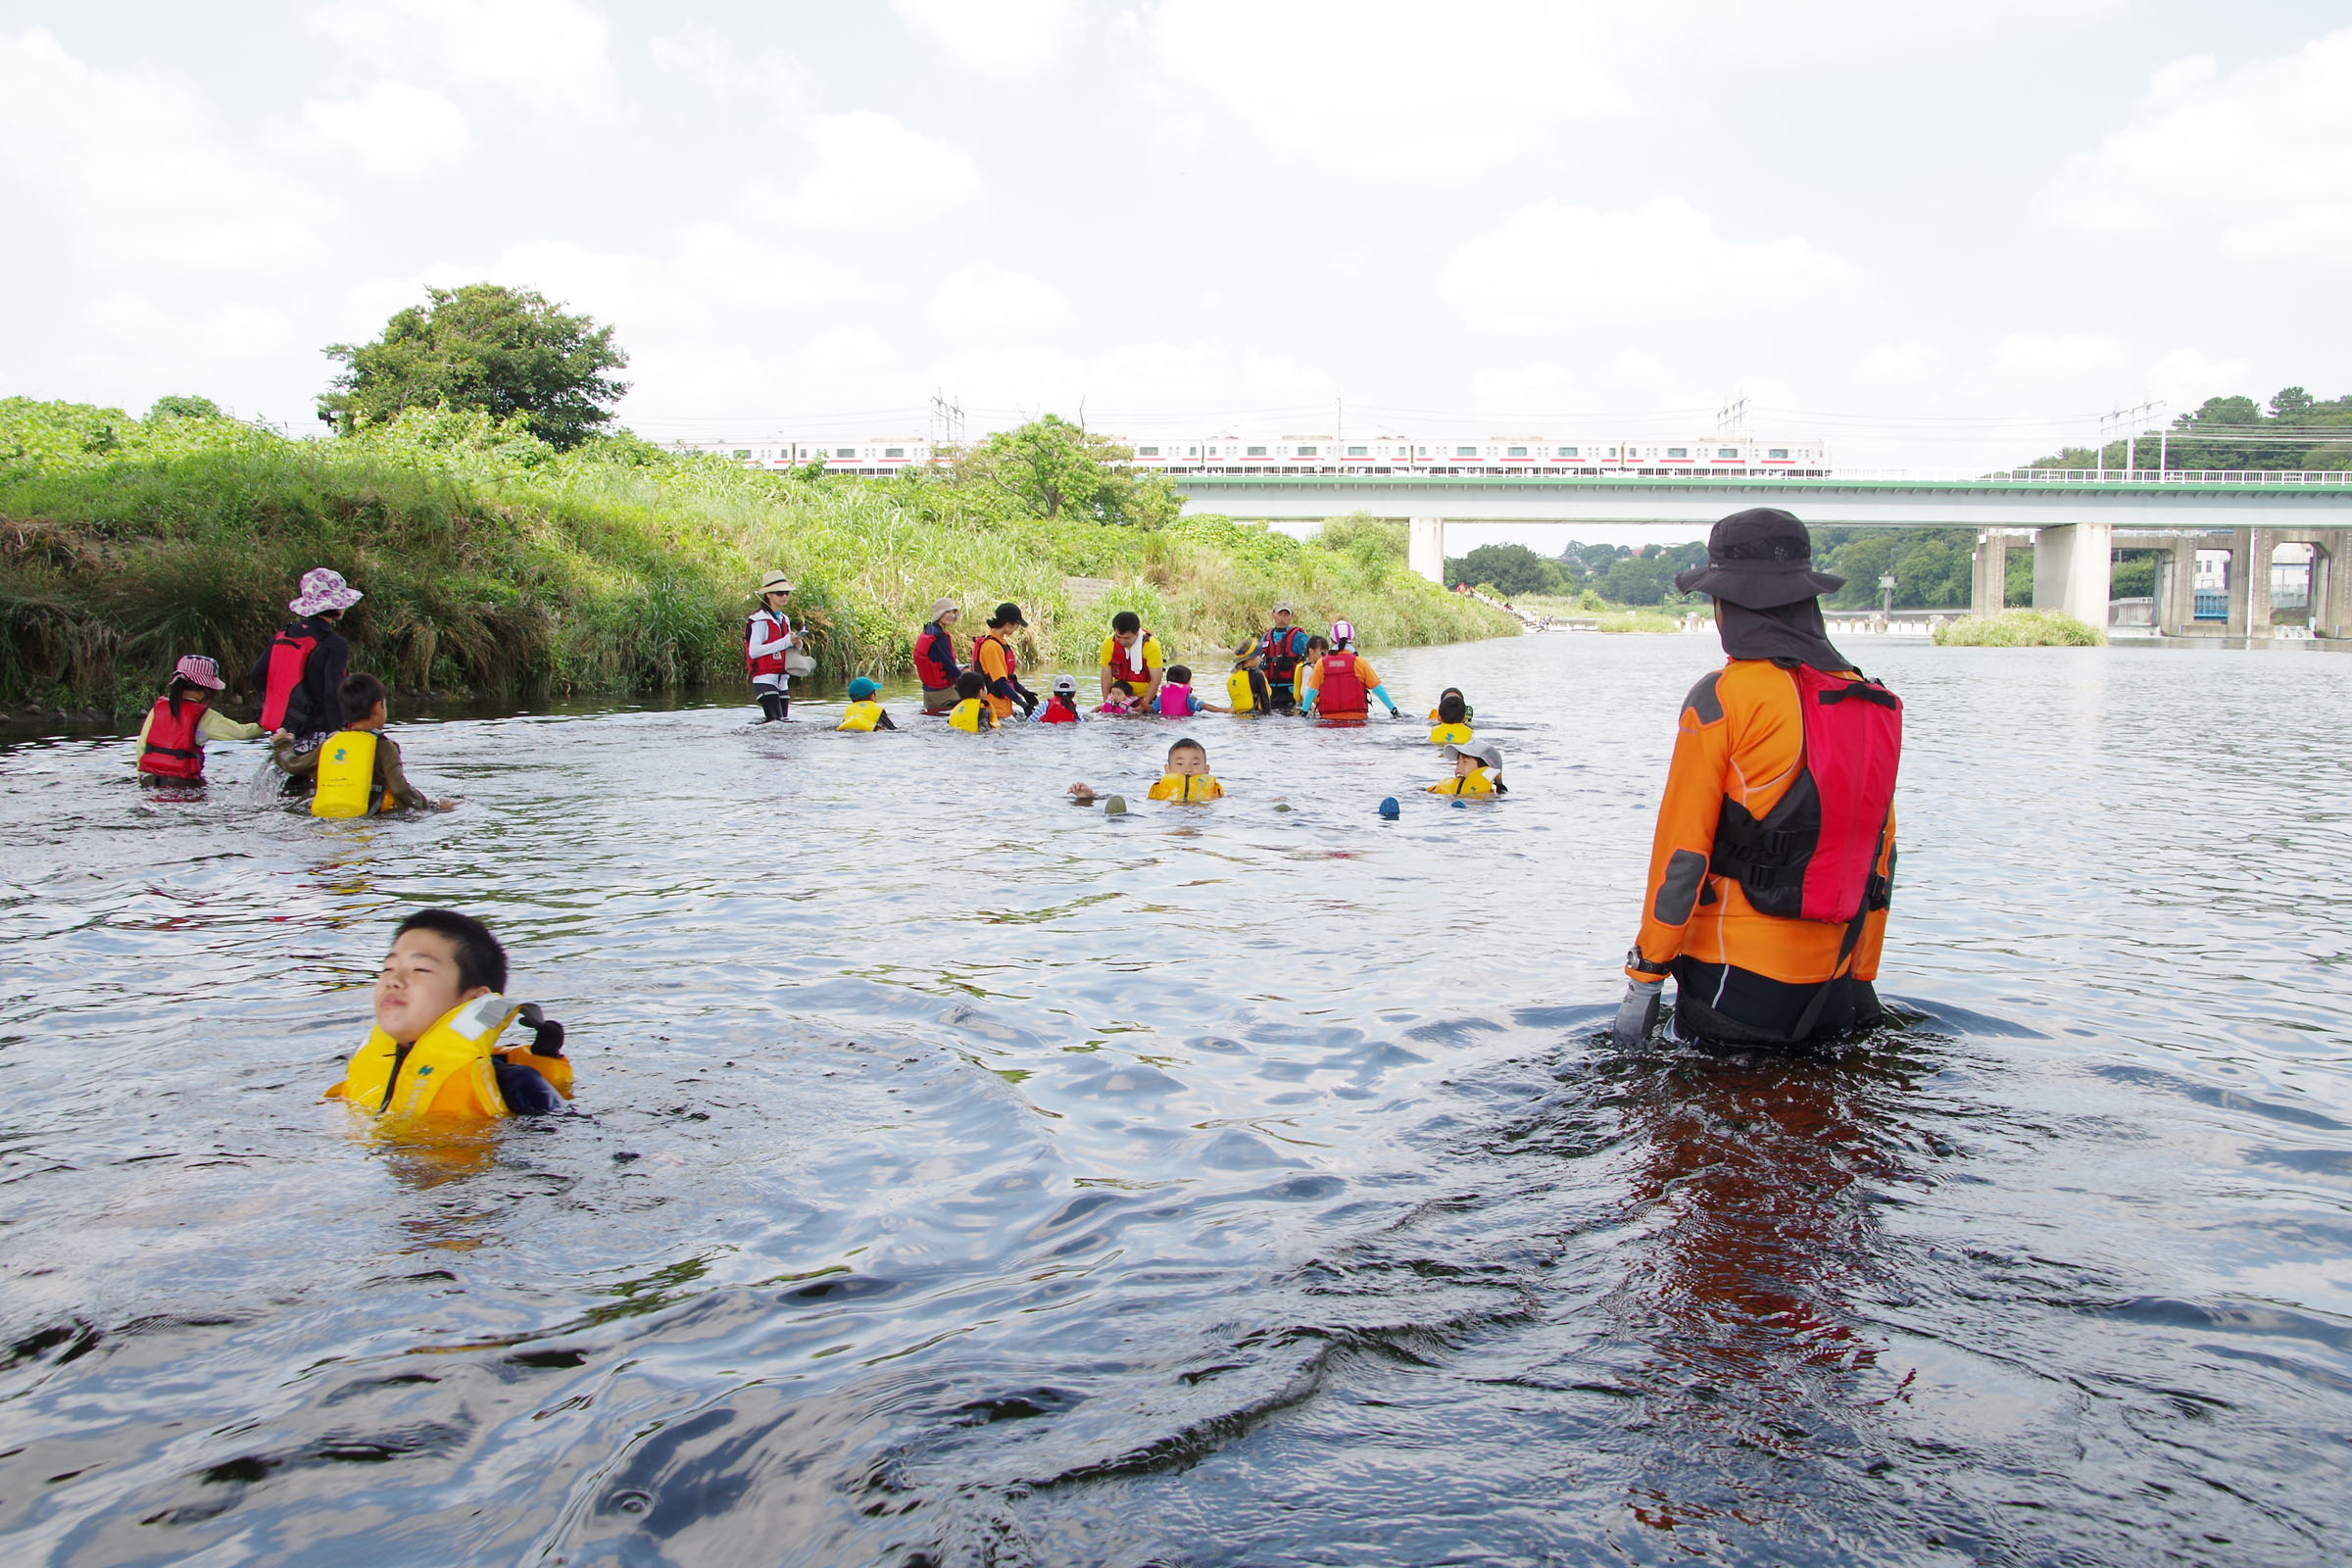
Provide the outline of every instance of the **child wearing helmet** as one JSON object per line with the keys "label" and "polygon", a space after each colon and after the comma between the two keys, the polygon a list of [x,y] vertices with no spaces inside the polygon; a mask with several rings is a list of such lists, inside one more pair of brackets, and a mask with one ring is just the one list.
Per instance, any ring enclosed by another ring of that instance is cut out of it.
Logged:
{"label": "child wearing helmet", "polygon": [[1370,698],[1377,698],[1394,718],[1402,716],[1396,705],[1385,690],[1375,669],[1353,650],[1354,629],[1348,620],[1334,621],[1328,650],[1300,666],[1299,702],[1302,713],[1337,719],[1363,718],[1368,711]]}
{"label": "child wearing helmet", "polygon": [[1076,682],[1073,676],[1063,674],[1055,676],[1052,684],[1051,695],[1035,716],[1035,722],[1055,724],[1078,723],[1083,720],[1075,702]]}
{"label": "child wearing helmet", "polygon": [[216,662],[208,657],[191,655],[177,661],[164,696],[155,702],[137,736],[134,760],[143,785],[202,784],[206,741],[258,740],[265,734],[260,725],[233,721],[210,710],[211,694],[225,688]]}

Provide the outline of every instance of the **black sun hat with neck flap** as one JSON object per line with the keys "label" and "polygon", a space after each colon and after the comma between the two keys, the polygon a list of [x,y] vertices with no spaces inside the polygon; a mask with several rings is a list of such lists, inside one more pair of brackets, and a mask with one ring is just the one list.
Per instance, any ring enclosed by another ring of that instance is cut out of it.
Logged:
{"label": "black sun hat with neck flap", "polygon": [[1844,577],[1813,570],[1810,538],[1804,524],[1791,514],[1776,508],[1756,508],[1728,516],[1715,523],[1708,539],[1706,564],[1679,572],[1674,581],[1678,592],[1707,594],[1753,610],[1770,610],[1833,592],[1844,586]]}

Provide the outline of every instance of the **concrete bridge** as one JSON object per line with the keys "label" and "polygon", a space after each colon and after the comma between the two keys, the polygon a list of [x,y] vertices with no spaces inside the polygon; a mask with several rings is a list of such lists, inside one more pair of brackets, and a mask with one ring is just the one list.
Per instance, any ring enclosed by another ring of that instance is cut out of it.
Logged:
{"label": "concrete bridge", "polygon": [[[1412,569],[1442,583],[1448,522],[1557,523],[1567,527],[1641,524],[1699,527],[1750,506],[1781,506],[1812,525],[1970,527],[1978,532],[1972,609],[1980,613],[2002,607],[2008,549],[2034,549],[2035,608],[2063,611],[2096,626],[2107,624],[2114,549],[2157,550],[2156,628],[2161,635],[2239,638],[2271,635],[2270,564],[2279,544],[2312,545],[2311,627],[2320,638],[2352,637],[2352,472],[2207,473],[2175,471],[2015,470],[1966,475],[1850,472],[1829,477],[1561,475],[1177,474],[1187,510],[1265,520],[1315,520],[1359,514],[1409,521]],[[2227,622],[2195,617],[2194,579],[2198,552],[2229,553]]]}

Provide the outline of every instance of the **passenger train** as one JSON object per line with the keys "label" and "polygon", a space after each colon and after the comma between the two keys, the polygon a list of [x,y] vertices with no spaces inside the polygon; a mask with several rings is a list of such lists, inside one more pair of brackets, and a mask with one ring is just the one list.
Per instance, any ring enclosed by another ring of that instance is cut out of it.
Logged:
{"label": "passenger train", "polygon": [[[1768,473],[1816,478],[1830,473],[1828,446],[1818,438],[1782,440],[1722,434],[1565,441],[1538,436],[1499,436],[1474,440],[1385,435],[1353,440],[1325,435],[1187,437],[1134,441],[1133,467],[1180,476],[1212,475],[1650,476],[1689,474],[1729,477]],[[783,469],[821,462],[826,471],[879,477],[911,466],[952,460],[956,447],[910,435],[829,443],[795,442],[779,436],[753,441],[702,440],[678,442],[679,449],[724,454],[751,468]]]}

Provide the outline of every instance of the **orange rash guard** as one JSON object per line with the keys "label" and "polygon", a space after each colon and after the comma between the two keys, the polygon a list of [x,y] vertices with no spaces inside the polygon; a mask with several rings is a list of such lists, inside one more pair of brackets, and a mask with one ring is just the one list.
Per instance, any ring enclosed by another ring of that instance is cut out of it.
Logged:
{"label": "orange rash guard", "polygon": [[[1844,925],[1758,913],[1738,881],[1708,872],[1723,802],[1734,799],[1760,818],[1778,803],[1796,775],[1803,750],[1803,723],[1795,679],[1770,661],[1734,660],[1699,681],[1686,698],[1653,841],[1640,934],[1626,972],[1635,979],[1658,979],[1679,956],[1743,970],[1783,984],[1816,986],[1837,976]],[[1858,980],[1873,981],[1878,971],[1887,910],[1868,912],[1847,974]],[[1894,823],[1890,812],[1875,869],[1889,878],[1894,858]]]}

